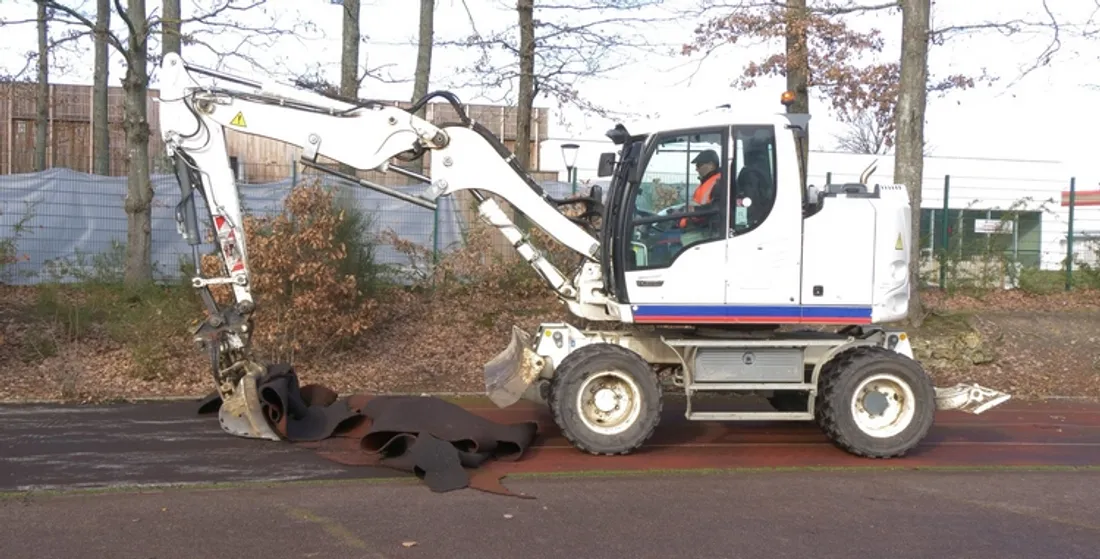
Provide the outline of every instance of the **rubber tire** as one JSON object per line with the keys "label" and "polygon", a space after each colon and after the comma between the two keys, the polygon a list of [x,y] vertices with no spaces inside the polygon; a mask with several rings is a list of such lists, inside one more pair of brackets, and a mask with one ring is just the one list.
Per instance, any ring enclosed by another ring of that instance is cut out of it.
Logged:
{"label": "rubber tire", "polygon": [[[880,459],[902,457],[923,440],[933,423],[936,409],[934,386],[930,377],[916,361],[897,352],[878,346],[863,346],[841,352],[824,366],[819,376],[815,408],[815,420],[827,437],[838,447],[856,456]],[[911,422],[904,431],[891,438],[877,438],[864,434],[856,424],[850,412],[850,404],[853,392],[864,379],[880,372],[887,372],[895,375],[908,384],[917,400],[917,407]]]}
{"label": "rubber tire", "polygon": [[[566,356],[556,369],[551,381],[549,404],[554,420],[564,435],[575,448],[594,455],[625,455],[637,449],[652,436],[660,420],[663,408],[662,391],[658,375],[654,373],[649,364],[636,353],[618,345],[603,343],[598,343],[582,347]],[[641,411],[634,425],[622,433],[615,435],[603,435],[588,430],[580,417],[580,411],[576,405],[577,393],[590,375],[607,370],[614,370],[630,375],[641,391]]]}

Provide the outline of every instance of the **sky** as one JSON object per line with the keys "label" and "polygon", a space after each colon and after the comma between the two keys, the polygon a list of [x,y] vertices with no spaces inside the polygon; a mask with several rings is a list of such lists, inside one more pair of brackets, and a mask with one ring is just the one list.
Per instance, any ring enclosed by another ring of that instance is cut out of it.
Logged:
{"label": "sky", "polygon": [[[954,73],[975,73],[983,69],[1001,79],[996,84],[929,99],[925,134],[935,156],[1053,160],[1094,175],[1096,142],[1084,140],[1100,125],[1100,112],[1093,109],[1100,100],[1100,66],[1100,38],[1089,41],[1066,38],[1052,63],[1017,81],[1018,74],[1049,46],[1051,33],[1007,36],[995,33],[972,35],[931,48],[930,72],[933,76]],[[761,80],[748,92],[730,86],[746,63],[783,48],[781,42],[749,47],[729,45],[703,61],[678,54],[680,45],[691,40],[699,18],[678,17],[666,22],[630,26],[629,30],[663,46],[666,53],[647,54],[600,77],[577,85],[581,97],[625,113],[627,123],[653,116],[672,118],[690,115],[729,102],[750,111],[782,112],[779,97],[785,86],[783,79]],[[361,29],[366,38],[361,48],[361,65],[382,68],[399,83],[367,80],[361,92],[362,97],[406,100],[411,98],[419,4],[418,0],[363,0]],[[329,0],[269,0],[264,7],[268,16],[277,15],[283,25],[308,20],[317,26],[317,31],[251,49],[252,55],[266,64],[298,72],[317,64],[333,82],[338,82],[342,8]],[[477,31],[485,35],[515,26],[514,2],[502,0],[437,0],[436,40],[460,39]],[[933,25],[971,24],[994,19],[1043,20],[1043,0],[1009,0],[991,1],[939,0],[933,8]],[[453,69],[470,64],[476,53],[467,48],[437,48],[433,60],[431,89],[453,89],[465,103],[514,101],[514,94],[459,87]],[[538,98],[535,105],[552,109],[550,137],[599,140],[615,122],[568,108],[560,111],[552,99]],[[36,47],[34,24],[5,28],[5,45],[0,48],[0,68],[10,71],[24,66],[25,52]],[[882,60],[897,60],[900,50],[900,16],[875,15],[852,18],[849,24],[860,29],[879,28],[887,40]],[[90,40],[79,45],[82,52],[64,55],[65,71],[56,70],[50,78],[57,83],[91,84],[92,53]],[[834,135],[843,131],[821,98],[811,100],[813,149],[835,149]],[[1083,22],[1099,9],[1094,0],[1045,0],[1062,21]],[[7,21],[34,18],[34,4],[28,0],[0,0],[0,18]],[[182,55],[190,62],[211,67],[217,63],[208,49],[187,46]],[[669,0],[653,13],[667,16],[680,7],[697,5],[700,0]],[[123,73],[122,58],[112,52],[111,85],[118,85]],[[236,59],[227,68],[245,75],[264,77],[259,71]],[[241,36],[225,30],[210,39],[224,45],[239,44]],[[71,4],[94,13],[94,0],[70,0]],[[185,18],[191,5],[225,0],[184,0]],[[117,16],[112,23],[119,36],[126,34]],[[148,0],[148,9],[159,13],[160,1]],[[241,17],[251,22],[266,16],[256,13]],[[553,17],[536,10],[536,17]]]}

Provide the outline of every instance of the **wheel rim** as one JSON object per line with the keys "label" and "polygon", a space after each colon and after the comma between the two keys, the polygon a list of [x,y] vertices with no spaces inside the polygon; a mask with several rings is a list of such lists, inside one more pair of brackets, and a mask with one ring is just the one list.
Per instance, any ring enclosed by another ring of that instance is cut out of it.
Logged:
{"label": "wheel rim", "polygon": [[603,435],[612,435],[620,433],[628,429],[636,422],[641,410],[641,391],[636,382],[628,375],[618,371],[603,371],[592,375],[582,385],[577,397],[577,407],[580,411],[579,415],[586,428]]}
{"label": "wheel rim", "polygon": [[861,382],[853,394],[851,405],[852,416],[858,428],[869,436],[880,438],[887,438],[897,435],[909,426],[915,414],[916,399],[910,386],[898,377],[891,374],[878,374],[870,377]]}

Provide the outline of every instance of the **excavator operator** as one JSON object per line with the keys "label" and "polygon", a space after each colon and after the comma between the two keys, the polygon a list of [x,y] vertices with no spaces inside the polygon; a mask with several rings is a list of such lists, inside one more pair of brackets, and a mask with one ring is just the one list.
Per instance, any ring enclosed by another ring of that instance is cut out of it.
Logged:
{"label": "excavator operator", "polygon": [[[698,212],[709,208],[715,200],[714,195],[714,188],[721,177],[720,168],[720,158],[714,150],[705,150],[698,154],[692,161],[696,168],[700,181],[700,185],[693,194],[693,209]],[[685,217],[680,220],[679,225],[682,230],[690,225],[703,227],[709,219],[705,217]]]}

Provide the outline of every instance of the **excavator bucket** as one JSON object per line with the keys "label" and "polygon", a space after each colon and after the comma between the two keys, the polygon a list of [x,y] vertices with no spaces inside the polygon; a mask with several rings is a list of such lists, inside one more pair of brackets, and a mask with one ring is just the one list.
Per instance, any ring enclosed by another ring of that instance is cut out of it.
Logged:
{"label": "excavator bucket", "polygon": [[282,438],[273,430],[262,404],[258,387],[258,380],[267,372],[263,366],[251,361],[244,361],[239,363],[245,370],[231,394],[223,394],[219,414],[219,421],[224,431],[241,437],[272,440],[278,441]]}
{"label": "excavator bucket", "polygon": [[513,326],[512,339],[507,348],[483,366],[487,393],[491,401],[499,407],[506,407],[518,402],[539,376],[544,365],[544,360],[530,349],[529,335],[518,327]]}
{"label": "excavator bucket", "polygon": [[1009,394],[975,384],[960,383],[954,386],[945,388],[936,388],[936,399],[937,409],[960,411],[977,415],[989,410],[1007,401],[1011,398]]}

